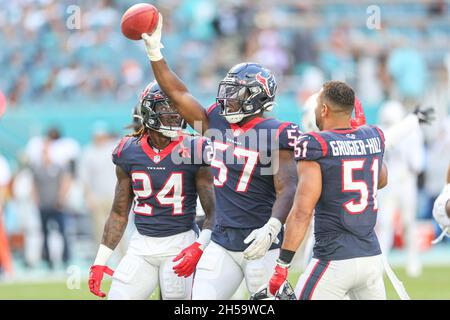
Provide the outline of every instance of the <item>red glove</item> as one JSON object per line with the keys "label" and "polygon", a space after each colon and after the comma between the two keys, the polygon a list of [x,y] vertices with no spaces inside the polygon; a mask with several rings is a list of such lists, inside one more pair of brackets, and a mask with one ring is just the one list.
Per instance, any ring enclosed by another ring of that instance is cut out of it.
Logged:
{"label": "red glove", "polygon": [[103,278],[104,273],[105,273],[111,276],[113,275],[114,271],[109,268],[110,267],[99,265],[93,265],[90,269],[89,284],[89,288],[92,293],[102,298],[103,298],[107,295],[101,291],[101,282]]}
{"label": "red glove", "polygon": [[357,97],[355,97],[354,110],[355,108],[355,118],[353,119],[351,119],[351,125],[353,128],[357,128],[358,127],[366,124],[366,119],[363,108],[361,103]]}
{"label": "red glove", "polygon": [[179,277],[185,276],[183,277],[189,277],[193,273],[200,258],[204,251],[200,249],[200,243],[194,242],[193,244],[186,248],[181,251],[173,260],[174,263],[182,258],[184,259],[180,263],[172,268]]}
{"label": "red glove", "polygon": [[284,281],[286,281],[288,274],[288,266],[283,266],[279,264],[277,264],[275,268],[275,271],[271,278],[269,282],[269,290],[272,295],[275,295],[279,288],[280,288]]}

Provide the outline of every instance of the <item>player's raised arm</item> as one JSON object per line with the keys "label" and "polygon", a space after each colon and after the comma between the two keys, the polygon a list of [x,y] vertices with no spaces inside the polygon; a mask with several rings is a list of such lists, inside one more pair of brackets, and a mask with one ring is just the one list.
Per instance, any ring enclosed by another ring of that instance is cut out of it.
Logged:
{"label": "player's raised arm", "polygon": [[322,175],[319,163],[312,161],[299,161],[297,167],[299,180],[292,208],[286,221],[286,230],[284,239],[275,271],[269,283],[269,291],[274,295],[281,285],[287,278],[288,268],[293,258],[296,251],[302,242],[310,225],[314,209],[320,197],[322,190]]}
{"label": "player's raised arm", "polygon": [[194,272],[204,250],[210,241],[212,230],[214,226],[215,194],[214,196],[213,177],[209,166],[203,166],[198,171],[196,175],[196,187],[201,204],[205,212],[205,220],[203,224],[203,228],[196,242],[183,250],[175,257],[174,262],[180,260],[182,261],[173,268],[176,274],[181,277],[189,277]]}
{"label": "player's raised arm", "polygon": [[295,163],[292,151],[284,149],[275,152],[274,157],[276,171],[273,178],[276,195],[276,199],[272,208],[272,215],[268,222],[261,228],[253,231],[244,241],[246,243],[253,241],[244,252],[245,259],[258,259],[264,256],[271,246],[274,241],[278,240],[277,236],[281,229],[285,221],[292,206],[297,182],[297,176]]}
{"label": "player's raised arm", "polygon": [[194,129],[203,133],[208,129],[208,121],[206,111],[201,105],[190,93],[184,84],[169,67],[162,55],[160,49],[163,48],[161,41],[161,37],[163,18],[161,14],[159,14],[158,26],[152,35],[142,34],[144,41],[148,57],[149,57],[155,77],[162,90],[169,98],[173,102],[179,113]]}
{"label": "player's raised arm", "polygon": [[104,272],[112,277],[113,271],[106,266],[107,262],[124,234],[128,221],[128,215],[132,200],[132,187],[131,178],[118,166],[116,166],[116,171],[117,181],[115,191],[115,195],[111,211],[105,225],[103,236],[94,264],[90,267],[89,288],[92,293],[100,297],[105,297],[106,295],[101,290],[101,283]]}

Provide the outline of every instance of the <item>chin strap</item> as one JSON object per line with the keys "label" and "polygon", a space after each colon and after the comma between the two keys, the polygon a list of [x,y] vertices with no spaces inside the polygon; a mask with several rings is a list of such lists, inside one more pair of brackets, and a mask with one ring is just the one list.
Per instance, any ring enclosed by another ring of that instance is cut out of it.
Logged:
{"label": "chin strap", "polygon": [[271,102],[269,102],[264,105],[260,110],[262,111],[260,112],[264,111],[271,112],[273,109],[276,103],[273,101]]}

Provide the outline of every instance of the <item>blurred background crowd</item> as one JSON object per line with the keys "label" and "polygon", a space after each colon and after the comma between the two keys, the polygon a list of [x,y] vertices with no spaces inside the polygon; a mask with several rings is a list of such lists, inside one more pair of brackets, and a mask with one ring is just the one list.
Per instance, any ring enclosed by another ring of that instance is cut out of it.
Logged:
{"label": "blurred background crowd", "polygon": [[[79,0],[2,0],[0,10],[0,40],[3,45],[0,51],[0,92],[6,99],[8,109],[0,122],[0,205],[4,232],[0,234],[0,247],[8,246],[10,250],[0,250],[2,276],[11,278],[38,269],[54,270],[73,263],[89,265],[99,242],[104,222],[111,206],[115,183],[114,168],[110,158],[111,151],[121,136],[132,131],[124,128],[132,121],[131,113],[141,90],[153,79],[142,41],[130,41],[120,33],[120,18],[124,11],[137,1],[101,0],[97,1]],[[333,1],[179,0],[151,1],[164,14],[163,53],[170,65],[205,106],[214,101],[218,83],[230,67],[241,61],[259,61],[274,72],[278,82],[277,105],[273,113],[281,119],[301,124],[304,104],[309,96],[319,90],[323,82],[332,79],[345,81],[353,86],[367,113],[368,122],[388,127],[401,120],[418,105],[435,107],[437,121],[402,142],[402,147],[390,156],[398,172],[404,172],[408,179],[399,174],[397,190],[402,190],[406,182],[413,185],[411,196],[418,201],[411,207],[400,203],[389,206],[388,247],[405,248],[405,242],[417,241],[410,276],[421,274],[417,252],[427,250],[438,228],[431,220],[431,205],[444,184],[446,169],[450,162],[450,4],[446,1],[378,1],[375,8],[370,1],[343,0]],[[413,234],[404,237],[404,210],[415,221]]]}

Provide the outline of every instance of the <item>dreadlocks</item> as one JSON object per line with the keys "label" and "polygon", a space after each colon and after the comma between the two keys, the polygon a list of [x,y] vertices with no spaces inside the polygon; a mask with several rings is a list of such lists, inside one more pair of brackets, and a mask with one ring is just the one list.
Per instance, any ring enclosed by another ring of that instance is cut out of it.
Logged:
{"label": "dreadlocks", "polygon": [[138,137],[137,143],[139,141],[140,141],[145,134],[146,133],[146,129],[145,126],[142,125],[138,130],[133,133],[132,133],[126,136],[133,137]]}

